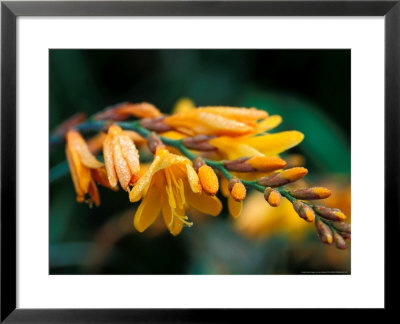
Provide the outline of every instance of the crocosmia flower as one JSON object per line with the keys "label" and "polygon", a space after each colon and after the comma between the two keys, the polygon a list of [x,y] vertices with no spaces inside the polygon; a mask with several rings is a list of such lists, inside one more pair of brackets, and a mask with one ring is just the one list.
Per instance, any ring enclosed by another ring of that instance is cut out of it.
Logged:
{"label": "crocosmia flower", "polygon": [[113,125],[109,128],[107,136],[104,141],[103,150],[105,165],[109,181],[112,186],[117,186],[118,179],[121,186],[125,191],[129,191],[129,185],[133,185],[138,180],[139,176],[140,168],[139,155],[135,145],[130,136],[117,125]]}
{"label": "crocosmia flower", "polygon": [[94,203],[98,207],[100,203],[100,199],[97,187],[94,178],[99,182],[106,186],[110,187],[105,178],[103,163],[99,162],[90,151],[85,141],[78,131],[71,130],[66,133],[66,155],[77,197],[77,201],[81,203],[86,201],[90,204]]}
{"label": "crocosmia flower", "polygon": [[142,176],[134,186],[130,192],[129,197],[131,202],[142,200],[134,217],[134,225],[137,230],[142,232],[150,226],[156,219],[161,212],[163,216],[165,223],[171,234],[178,235],[181,231],[184,225],[189,226],[193,226],[185,214],[186,209],[190,206],[206,214],[214,216],[218,215],[222,209],[222,205],[218,198],[208,195],[202,191],[200,180],[189,159],[185,157],[170,153],[166,148],[157,148],[153,161],[149,168]]}

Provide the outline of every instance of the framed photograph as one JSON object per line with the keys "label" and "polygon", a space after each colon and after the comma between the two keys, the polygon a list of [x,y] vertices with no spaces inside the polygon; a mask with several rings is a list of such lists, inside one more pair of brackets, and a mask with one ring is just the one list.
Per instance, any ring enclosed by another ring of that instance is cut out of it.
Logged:
{"label": "framed photograph", "polygon": [[389,296],[397,280],[389,263],[397,253],[395,239],[399,233],[399,166],[400,3],[396,1],[96,1],[2,1],[1,10],[1,321],[7,323],[52,322],[229,322],[273,309],[392,309],[394,302]]}

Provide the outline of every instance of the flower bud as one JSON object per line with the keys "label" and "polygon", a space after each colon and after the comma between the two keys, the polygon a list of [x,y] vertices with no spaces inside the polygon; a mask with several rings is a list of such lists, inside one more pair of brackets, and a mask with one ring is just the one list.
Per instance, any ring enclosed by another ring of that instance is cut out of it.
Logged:
{"label": "flower bud", "polygon": [[333,233],[335,245],[338,249],[346,249],[346,244],[344,239],[339,233],[335,232],[334,231],[334,235]]}
{"label": "flower bud", "polygon": [[199,156],[197,157],[192,161],[193,167],[196,171],[197,172],[201,166],[205,165],[205,163],[203,159]]}
{"label": "flower bud", "polygon": [[341,231],[341,236],[346,240],[350,240],[351,238],[351,234],[350,233],[342,232]]}
{"label": "flower bud", "polygon": [[312,208],[306,204],[298,200],[296,200],[293,204],[293,206],[296,212],[300,217],[309,222],[310,222],[314,221],[315,217],[315,214]]}
{"label": "flower bud", "polygon": [[208,194],[213,196],[218,192],[219,186],[218,178],[214,171],[210,166],[206,165],[202,165],[198,170],[198,174],[202,188]]}
{"label": "flower bud", "polygon": [[243,157],[230,161],[224,161],[224,167],[231,171],[242,172],[253,172],[257,171],[264,172],[273,171],[285,167],[286,162],[278,157],[268,156],[257,156],[249,158],[247,157]]}
{"label": "flower bud", "polygon": [[272,171],[284,168],[286,166],[286,162],[280,158],[279,157],[269,156],[256,156],[247,160],[246,163],[252,167],[257,171],[264,172]]}
{"label": "flower bud", "polygon": [[151,133],[148,137],[147,142],[148,147],[150,151],[151,151],[154,155],[158,147],[165,147],[161,140],[155,133]]}
{"label": "flower bud", "polygon": [[298,180],[305,176],[308,172],[309,171],[305,168],[301,167],[297,167],[289,169],[283,171],[279,173],[274,174],[268,177],[263,177],[258,180],[258,184],[263,185],[261,186],[275,187],[279,187]]}
{"label": "flower bud", "polygon": [[323,206],[314,206],[314,210],[318,213],[317,214],[326,219],[334,221],[341,221],[345,219],[346,219],[346,217],[343,213],[343,212],[336,208],[334,208],[334,209]]}
{"label": "flower bud", "polygon": [[238,178],[234,177],[232,178],[231,178],[228,184],[228,188],[229,192],[231,192],[233,188],[233,187],[235,184],[240,182],[240,180]]}
{"label": "flower bud", "polygon": [[312,188],[307,188],[297,189],[290,192],[290,194],[294,197],[298,199],[310,200],[317,199],[323,199],[328,198],[331,194],[330,190],[326,188],[320,187],[314,187]]}
{"label": "flower bud", "polygon": [[269,203],[271,207],[275,207],[279,206],[281,198],[281,196],[279,192],[269,187],[267,187],[264,192],[264,196],[265,200]]}
{"label": "flower bud", "polygon": [[331,223],[334,228],[340,232],[342,232],[350,234],[351,232],[351,225],[342,221],[335,221]]}
{"label": "flower bud", "polygon": [[158,116],[160,117],[152,118],[145,118],[140,121],[140,125],[148,130],[160,133],[172,130],[172,128],[164,122],[165,117],[163,116]]}
{"label": "flower bud", "polygon": [[187,148],[199,151],[214,151],[217,149],[207,141],[215,137],[214,136],[200,135],[196,135],[198,136],[184,138],[182,141],[183,143]]}
{"label": "flower bud", "polygon": [[231,195],[234,199],[235,200],[239,202],[244,200],[246,196],[246,189],[242,182],[239,181],[234,184],[231,191]]}
{"label": "flower bud", "polygon": [[333,235],[332,231],[328,225],[324,223],[321,219],[317,218],[315,222],[315,227],[316,225],[317,232],[321,241],[326,244],[332,244],[333,242]]}

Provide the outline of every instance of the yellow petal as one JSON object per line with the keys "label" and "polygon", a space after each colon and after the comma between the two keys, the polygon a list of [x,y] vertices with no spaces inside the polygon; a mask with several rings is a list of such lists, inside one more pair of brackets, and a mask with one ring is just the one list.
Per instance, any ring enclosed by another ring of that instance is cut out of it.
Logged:
{"label": "yellow petal", "polygon": [[155,184],[151,186],[138,208],[134,217],[134,225],[136,229],[140,232],[142,232],[148,228],[149,226],[153,224],[159,214],[161,210],[159,187],[160,186]]}
{"label": "yellow petal", "polygon": [[195,109],[184,113],[181,113],[170,116],[165,119],[165,123],[174,128],[188,135],[200,134],[209,135],[229,135],[236,136],[250,133],[254,129],[244,123],[243,123],[210,113],[204,112],[199,112]]}
{"label": "yellow petal", "polygon": [[161,156],[156,154],[153,161],[150,166],[146,171],[135,184],[134,186],[131,190],[129,194],[129,198],[131,202],[134,202],[139,201],[142,195],[147,189],[153,176],[153,174],[154,176],[158,170],[159,172],[159,166],[161,162]]}
{"label": "yellow petal", "polygon": [[228,199],[228,209],[233,218],[237,218],[240,214],[242,210],[243,202],[241,201],[239,202],[235,200],[232,196],[229,196]]}
{"label": "yellow petal", "polygon": [[282,121],[282,117],[278,115],[274,115],[272,116],[271,116],[262,120],[262,121],[257,124],[256,131],[258,133],[262,133],[272,129],[278,126]]}
{"label": "yellow petal", "polygon": [[103,166],[103,164],[96,159],[89,149],[88,146],[83,138],[80,134],[80,133],[74,130],[70,130],[66,135],[66,140],[69,146],[75,151],[76,151],[79,156],[80,159],[83,164],[90,168],[98,168]]}
{"label": "yellow petal", "polygon": [[185,194],[189,204],[191,206],[203,213],[215,216],[219,215],[222,209],[222,204],[220,200],[214,196],[209,196],[204,193],[194,193],[189,189],[185,189]]}
{"label": "yellow petal", "polygon": [[112,146],[113,148],[113,152],[114,164],[118,179],[122,188],[127,191],[128,190],[132,175],[129,168],[128,164],[124,158],[123,155],[121,147],[119,144],[118,140],[114,137]]}
{"label": "yellow petal", "polygon": [[173,113],[187,112],[195,108],[194,102],[188,98],[181,98],[175,105],[173,109]]}
{"label": "yellow petal", "polygon": [[190,185],[191,190],[195,193],[200,193],[202,190],[201,184],[198,176],[191,163],[186,163],[187,175],[188,181]]}
{"label": "yellow petal", "polygon": [[116,187],[118,182],[114,164],[113,154],[112,143],[112,138],[111,136],[107,136],[105,140],[104,139],[103,152],[105,164],[106,169],[109,182],[112,187]]}
{"label": "yellow petal", "polygon": [[303,140],[304,136],[303,134],[297,131],[287,131],[274,134],[269,134],[247,138],[243,139],[243,142],[257,150],[263,154],[268,155],[275,155],[287,150],[297,145]]}
{"label": "yellow petal", "polygon": [[212,146],[216,147],[223,156],[221,157],[231,160],[246,156],[248,157],[257,156],[263,156],[259,151],[247,144],[242,142],[243,138],[239,137],[240,138],[235,138],[223,136],[221,137],[217,137],[208,141]]}
{"label": "yellow petal", "polygon": [[128,136],[124,135],[119,135],[118,138],[121,149],[123,156],[127,163],[132,175],[136,178],[134,179],[137,180],[140,169],[139,155],[135,145],[131,139]]}
{"label": "yellow petal", "polygon": [[197,107],[197,111],[210,113],[222,116],[231,119],[247,123],[248,122],[255,121],[264,118],[268,118],[268,112],[254,108],[233,107],[219,106],[212,106],[210,107]]}

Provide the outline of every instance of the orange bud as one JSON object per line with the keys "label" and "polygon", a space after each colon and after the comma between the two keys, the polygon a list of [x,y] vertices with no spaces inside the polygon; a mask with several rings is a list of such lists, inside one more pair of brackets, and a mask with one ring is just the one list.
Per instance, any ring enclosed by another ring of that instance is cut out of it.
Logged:
{"label": "orange bud", "polygon": [[246,196],[246,189],[242,182],[239,181],[233,185],[231,192],[231,195],[234,199],[235,200],[239,202],[244,200]]}
{"label": "orange bud", "polygon": [[205,192],[210,195],[214,195],[218,192],[219,186],[218,178],[214,171],[210,166],[206,165],[202,165],[198,170],[198,174],[200,181],[202,187]]}
{"label": "orange bud", "polygon": [[257,183],[263,186],[274,187],[279,187],[298,180],[305,176],[308,172],[309,171],[305,168],[301,167],[297,167],[289,169],[283,171],[279,173],[274,174],[268,177],[263,177],[258,180]]}
{"label": "orange bud", "polygon": [[326,188],[320,187],[315,187],[311,188],[307,188],[297,189],[289,193],[294,197],[298,199],[306,199],[310,200],[317,199],[323,199],[328,198],[331,194],[330,190]]}
{"label": "orange bud", "polygon": [[233,187],[235,184],[240,182],[240,180],[238,178],[234,177],[230,179],[228,184],[228,188],[229,192],[231,192],[233,188]]}
{"label": "orange bud", "polygon": [[334,209],[323,206],[315,206],[314,209],[320,216],[326,219],[334,221],[341,221],[345,219],[346,219],[346,217],[344,213],[340,210],[336,208],[334,208]]}
{"label": "orange bud", "polygon": [[286,166],[286,162],[280,158],[279,157],[269,156],[256,156],[251,158],[246,162],[246,163],[253,167],[256,171],[266,172],[275,170],[280,169]]}
{"label": "orange bud", "polygon": [[269,187],[267,187],[264,192],[264,197],[266,201],[271,205],[269,206],[275,207],[279,206],[281,198],[281,196],[279,192]]}
{"label": "orange bud", "polygon": [[315,225],[320,239],[323,243],[328,244],[332,244],[333,242],[333,235],[332,231],[328,225],[324,223],[321,219],[317,218],[315,222]]}
{"label": "orange bud", "polygon": [[309,222],[310,222],[314,221],[315,217],[315,214],[312,208],[306,204],[298,200],[296,200],[293,204],[293,206],[296,212],[300,217]]}

